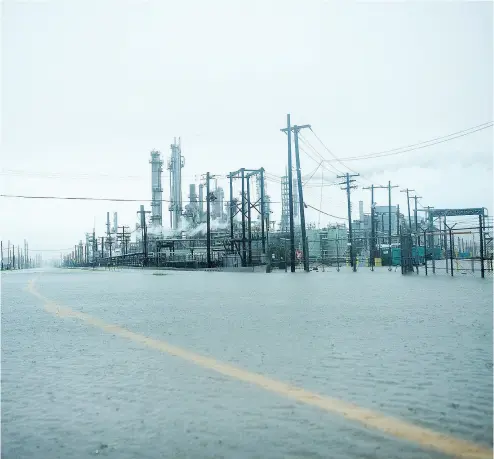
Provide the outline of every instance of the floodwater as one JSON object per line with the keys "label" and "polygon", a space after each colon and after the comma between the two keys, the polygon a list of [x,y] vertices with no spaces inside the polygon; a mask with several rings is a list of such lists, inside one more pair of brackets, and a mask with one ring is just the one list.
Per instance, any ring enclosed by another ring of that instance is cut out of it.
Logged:
{"label": "floodwater", "polygon": [[[403,438],[287,396],[282,392],[217,370],[170,353],[137,337],[143,335],[231,365],[245,372],[254,373],[328,397],[349,402],[453,438],[466,440],[489,450],[493,443],[492,312],[492,278],[405,275],[385,269],[337,272],[334,268],[326,272],[296,273],[241,273],[164,271],[142,270],[106,271],[56,270],[15,272],[2,275],[2,458],[91,458],[98,456],[119,458],[437,458],[452,457],[440,449]],[[87,314],[87,321],[63,313],[63,307]],[[118,325],[136,334],[127,336],[118,329],[105,328],[103,323]]]}

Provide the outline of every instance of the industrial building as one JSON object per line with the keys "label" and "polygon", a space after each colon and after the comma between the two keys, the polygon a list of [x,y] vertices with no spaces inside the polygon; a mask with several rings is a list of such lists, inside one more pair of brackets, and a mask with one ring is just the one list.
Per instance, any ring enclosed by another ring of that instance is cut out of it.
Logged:
{"label": "industrial building", "polygon": [[[219,185],[216,178],[207,173],[199,183],[188,183],[188,194],[183,198],[182,170],[186,166],[180,137],[170,145],[171,152],[166,162],[169,173],[169,199],[163,199],[162,177],[164,160],[160,151],[154,149],[150,152],[151,180],[150,211],[141,204],[137,212],[138,220],[133,230],[126,226],[119,226],[118,215],[114,211],[112,221],[107,211],[105,235],[96,237],[95,229],[76,245],[71,253],[61,262],[65,266],[107,264],[187,268],[222,267],[240,268],[266,264],[285,268],[290,258],[290,195],[288,175],[281,177],[281,216],[278,230],[271,218],[271,200],[267,192],[264,168],[241,168],[228,174],[229,187],[225,189]],[[351,235],[348,224],[333,224],[321,229],[312,224],[305,225],[308,260],[313,266],[352,264],[352,257],[361,266],[371,265],[377,258],[384,264],[396,264],[398,260],[403,265],[403,250],[408,250],[408,259],[421,260],[448,256],[448,243],[445,231],[427,220],[435,209],[422,218],[413,218],[417,228],[428,227],[427,239],[417,233],[411,221],[401,213],[398,206],[380,205],[374,203],[369,213],[364,212],[364,205],[360,200],[358,220],[351,220]],[[300,265],[304,256],[303,226],[301,221],[298,182],[292,182],[295,257]],[[469,253],[474,257],[483,250],[460,240],[458,246],[463,254]],[[475,209],[441,210],[446,215],[454,215],[458,212],[477,212],[480,218],[485,218],[484,210]],[[168,202],[169,229],[163,229],[163,202]],[[492,254],[492,238],[486,233],[483,252]],[[404,239],[408,245],[403,249]]]}

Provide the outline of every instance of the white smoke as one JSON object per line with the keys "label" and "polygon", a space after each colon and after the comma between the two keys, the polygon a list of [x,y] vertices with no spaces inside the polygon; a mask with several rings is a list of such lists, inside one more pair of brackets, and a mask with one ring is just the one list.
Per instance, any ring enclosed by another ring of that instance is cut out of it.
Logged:
{"label": "white smoke", "polygon": [[180,237],[183,232],[187,232],[190,228],[190,224],[186,218],[182,217],[179,222],[179,225],[177,229],[165,228],[160,225],[148,225],[148,234],[159,237],[163,238],[167,238]]}
{"label": "white smoke", "polygon": [[[188,231],[187,231],[186,235],[191,237],[194,236],[201,234],[201,235],[206,234],[207,230],[207,224],[205,223],[201,223],[196,227]],[[211,220],[211,230],[216,230],[225,229],[229,226],[227,222],[221,222],[217,220]]]}
{"label": "white smoke", "polygon": [[[179,227],[176,229],[165,228],[160,225],[150,225],[148,228],[148,234],[161,238],[181,238],[184,233],[186,237],[192,237],[198,235],[205,235],[207,231],[207,223],[202,223],[191,229],[191,223],[187,219],[182,217],[180,220]],[[228,228],[228,223],[215,220],[211,220],[211,230],[220,230]]]}

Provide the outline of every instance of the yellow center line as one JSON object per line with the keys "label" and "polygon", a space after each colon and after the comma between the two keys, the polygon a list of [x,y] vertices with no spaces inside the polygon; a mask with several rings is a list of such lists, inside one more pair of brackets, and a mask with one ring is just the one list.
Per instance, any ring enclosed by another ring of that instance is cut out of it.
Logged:
{"label": "yellow center line", "polygon": [[357,422],[368,428],[376,429],[392,436],[415,443],[427,449],[435,450],[455,457],[473,459],[492,459],[493,451],[489,448],[447,435],[365,408],[337,399],[311,392],[302,388],[293,386],[213,359],[170,344],[164,341],[147,337],[116,325],[107,323],[102,320],[87,314],[59,305],[40,294],[35,288],[35,279],[28,283],[27,290],[42,301],[46,310],[56,316],[75,318],[102,330],[128,339],[164,353],[181,358],[196,365],[212,370],[229,377],[252,384],[277,394],[318,408],[328,412],[338,414],[349,420]]}

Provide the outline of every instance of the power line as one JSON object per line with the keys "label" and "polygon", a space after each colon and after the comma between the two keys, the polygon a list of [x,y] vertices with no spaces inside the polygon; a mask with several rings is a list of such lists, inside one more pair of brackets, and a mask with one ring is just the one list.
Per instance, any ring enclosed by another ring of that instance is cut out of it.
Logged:
{"label": "power line", "polygon": [[[319,142],[329,154],[345,168],[357,175],[362,179],[370,183],[372,183],[372,181],[363,176],[345,164],[344,164],[342,160],[335,155],[324,143],[319,136],[315,133],[313,129],[311,127],[311,131],[316,138]],[[334,169],[336,169],[338,173],[343,174],[344,172],[336,168]],[[330,165],[331,165],[329,161],[324,158],[323,158],[325,162],[326,162]]]}
{"label": "power line", "polygon": [[314,207],[304,202],[304,204],[305,206],[314,210],[318,212],[333,218],[344,220],[349,220],[345,217],[341,217],[330,214]]}
{"label": "power line", "polygon": [[[314,151],[323,163],[327,163],[327,161],[325,157],[319,152],[315,149],[315,148],[305,137],[301,135],[300,138],[301,141]],[[329,172],[333,172],[332,170],[327,169],[328,166],[334,169],[334,170],[334,173],[338,174],[339,173],[343,173],[343,172],[333,165],[329,163],[328,163],[326,167],[323,167]]]}
{"label": "power line", "polygon": [[[314,131],[311,127],[311,131],[316,138],[319,142],[329,154],[345,168],[351,171],[352,172],[357,174],[357,172],[344,164],[332,151],[328,148],[320,138]],[[338,172],[343,173],[343,170]]]}
{"label": "power line", "polygon": [[[120,179],[147,180],[148,177],[143,175],[116,175],[109,173],[83,173],[61,172],[52,172],[32,171],[12,169],[2,169],[0,172],[0,176],[12,176],[10,177],[25,176],[38,178],[57,179],[71,179],[69,180],[78,179],[100,179],[104,180],[115,179]],[[188,178],[193,179],[197,178],[200,174],[196,174],[194,175],[182,175],[183,178]],[[163,178],[168,178],[170,174],[162,174]]]}
{"label": "power line", "polygon": [[[73,247],[69,248],[57,249],[33,249],[29,248],[29,251],[32,252],[58,252],[69,251],[73,250]],[[4,249],[5,251],[5,248]]]}
{"label": "power line", "polygon": [[[311,159],[315,162],[318,163],[323,160],[323,164],[322,167],[331,173],[336,173],[336,174],[340,172],[336,167],[330,164],[325,164],[328,162],[327,161],[320,153],[301,136],[300,135],[300,140],[310,148],[313,150],[316,155],[316,156],[321,159],[314,158],[314,156],[302,147],[299,144],[299,149],[303,152]],[[327,167],[332,167],[335,171],[328,169],[329,168]]]}
{"label": "power line", "polygon": [[304,186],[312,179],[319,168],[321,167],[322,163],[321,161],[314,170],[309,177],[303,184]]}
{"label": "power line", "polygon": [[476,126],[444,136],[413,144],[389,150],[386,150],[353,157],[345,158],[345,161],[351,161],[371,159],[381,157],[397,155],[439,144],[472,134],[479,131],[492,127],[494,124],[492,121]]}
{"label": "power line", "polygon": [[[88,197],[48,196],[17,195],[5,194],[0,194],[0,197],[5,198],[33,199],[60,200],[85,201],[91,201],[114,202],[145,202],[149,199],[138,199],[116,198],[104,198]],[[162,199],[161,202],[173,202],[172,200]],[[272,203],[281,203],[281,201],[269,201]],[[208,202],[205,200],[200,201],[195,202]]]}

